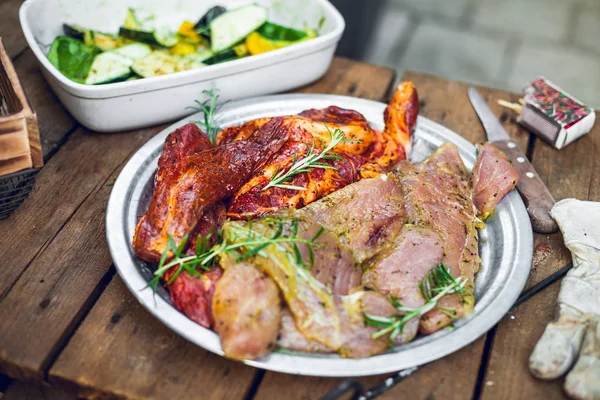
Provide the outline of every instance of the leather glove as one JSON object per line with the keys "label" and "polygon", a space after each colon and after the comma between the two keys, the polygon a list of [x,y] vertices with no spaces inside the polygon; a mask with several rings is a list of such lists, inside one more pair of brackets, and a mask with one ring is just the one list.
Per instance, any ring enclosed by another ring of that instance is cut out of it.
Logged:
{"label": "leather glove", "polygon": [[562,231],[564,242],[572,254],[573,267],[562,281],[557,303],[557,318],[548,324],[542,336],[535,347],[529,361],[529,368],[534,375],[542,379],[556,379],[571,369],[565,380],[565,389],[569,396],[578,399],[600,399],[600,203],[581,201],[573,199],[566,199],[555,204],[550,213]]}

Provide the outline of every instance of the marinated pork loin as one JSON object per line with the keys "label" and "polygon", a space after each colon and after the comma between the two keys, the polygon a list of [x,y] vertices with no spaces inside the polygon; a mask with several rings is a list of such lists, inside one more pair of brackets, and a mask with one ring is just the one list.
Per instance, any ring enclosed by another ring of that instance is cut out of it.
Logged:
{"label": "marinated pork loin", "polygon": [[[412,226],[405,226],[393,243],[370,262],[363,277],[364,286],[371,288],[388,297],[393,295],[404,307],[415,308],[422,307],[426,303],[419,289],[418,284],[430,270],[442,262],[444,251],[443,246],[438,233],[434,229]],[[419,325],[419,320],[415,319],[404,325],[403,333],[407,342],[416,336]]]}
{"label": "marinated pork loin", "polygon": [[487,143],[482,145],[478,145],[478,157],[471,174],[471,178],[473,189],[473,200],[481,219],[484,220],[491,214],[500,200],[510,191],[515,187],[519,179],[519,175],[506,155],[495,146],[491,144]]}
{"label": "marinated pork loin", "polygon": [[[401,179],[407,215],[407,223],[432,229],[438,233],[444,250],[442,262],[450,271],[453,276],[467,278],[467,289],[473,291],[474,276],[479,267],[477,222],[476,211],[472,199],[472,191],[466,168],[455,145],[446,142],[423,162],[416,164],[406,164],[400,167],[398,175]],[[474,299],[471,295],[462,297],[456,294],[443,297],[438,304],[444,307],[454,309],[452,317],[435,309],[421,318],[420,331],[424,333],[432,333],[450,324],[454,319],[463,317],[473,311]]]}
{"label": "marinated pork loin", "polygon": [[339,237],[341,243],[351,250],[357,260],[361,263],[377,254],[394,240],[406,222],[402,188],[398,179],[392,174],[381,174],[377,178],[361,180],[334,193],[297,211],[297,216],[315,221]]}
{"label": "marinated pork loin", "polygon": [[215,322],[215,331],[219,334],[223,351],[227,357],[237,359],[255,359],[268,353],[274,346],[278,335],[281,318],[281,299],[279,290],[272,280],[249,262],[240,262],[226,268],[222,278],[217,283],[213,301],[213,310]]}

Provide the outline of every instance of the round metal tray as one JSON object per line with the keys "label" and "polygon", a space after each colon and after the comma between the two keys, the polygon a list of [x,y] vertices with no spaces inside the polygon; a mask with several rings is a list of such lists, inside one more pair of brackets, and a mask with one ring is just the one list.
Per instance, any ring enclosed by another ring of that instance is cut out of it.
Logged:
{"label": "round metal tray", "polygon": [[[510,308],[522,290],[528,277],[532,260],[533,242],[531,225],[524,205],[517,191],[512,191],[501,201],[492,217],[488,218],[486,228],[480,231],[479,248],[482,260],[481,269],[476,278],[476,306],[472,314],[457,321],[452,330],[443,330],[398,347],[385,354],[363,359],[344,359],[336,355],[322,355],[288,352],[276,352],[257,360],[244,362],[249,365],[269,370],[295,374],[322,376],[359,376],[381,374],[427,363],[456,351],[477,339],[497,323]],[[146,264],[136,258],[132,250],[131,243],[138,217],[143,214],[150,200],[153,177],[165,138],[174,129],[191,121],[201,120],[201,115],[197,113],[169,127],[150,140],[135,153],[115,182],[108,205],[106,220],[107,239],[111,254],[119,274],[132,293],[147,310],[171,329],[192,342],[219,355],[223,354],[217,334],[193,322],[173,307],[165,290],[160,287],[156,295],[146,286],[152,273]],[[222,127],[236,125],[257,117],[295,114],[307,108],[322,108],[333,105],[361,112],[375,129],[382,129],[385,104],[356,98],[330,95],[291,94],[255,98],[229,103],[218,114],[218,124]],[[476,157],[475,146],[447,128],[419,116],[411,160],[418,161],[429,155],[441,144],[448,141],[456,145],[468,168],[472,168]]]}

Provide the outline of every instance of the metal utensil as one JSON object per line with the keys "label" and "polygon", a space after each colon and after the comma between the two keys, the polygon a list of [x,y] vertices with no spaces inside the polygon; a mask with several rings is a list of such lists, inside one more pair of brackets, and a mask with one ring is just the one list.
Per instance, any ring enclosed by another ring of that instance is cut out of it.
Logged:
{"label": "metal utensil", "polygon": [[550,211],[555,202],[553,197],[525,155],[519,148],[517,144],[511,139],[485,101],[474,87],[469,87],[468,94],[470,100],[484,127],[488,141],[494,144],[507,155],[520,174],[520,179],[517,185],[517,189],[521,195],[527,207],[528,213],[531,219],[533,230],[538,233],[552,233],[557,231],[558,227],[550,215]]}

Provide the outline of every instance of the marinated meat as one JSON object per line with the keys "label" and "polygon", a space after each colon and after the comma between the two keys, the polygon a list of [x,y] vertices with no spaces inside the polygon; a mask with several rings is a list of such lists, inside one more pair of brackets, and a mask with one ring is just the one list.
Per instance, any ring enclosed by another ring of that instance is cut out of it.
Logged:
{"label": "marinated meat", "polygon": [[[221,278],[223,271],[221,268],[217,267],[207,272],[203,272],[201,277],[191,275],[186,271],[181,272],[167,288],[174,306],[192,320],[201,325],[207,328],[211,328],[214,324],[212,308],[212,301],[217,281]],[[165,281],[169,281],[176,269],[174,267],[169,270],[165,276]]]}
{"label": "marinated meat", "polygon": [[[372,129],[363,115],[355,111],[332,106],[321,110],[314,109],[303,111],[299,115],[283,117],[285,125],[290,132],[289,141],[281,152],[275,157],[262,170],[257,170],[253,177],[238,191],[231,201],[228,208],[228,217],[235,219],[243,219],[260,216],[287,207],[300,208],[362,178],[371,178],[383,171],[388,171],[395,167],[399,161],[406,159],[407,149],[409,149],[418,111],[418,98],[416,90],[411,82],[404,82],[399,85],[395,96],[385,112],[386,126],[383,132]],[[342,158],[336,161],[329,161],[336,169],[315,169],[295,176],[289,184],[305,187],[302,191],[273,187],[263,190],[273,176],[279,172],[288,170],[295,160],[302,160],[306,155],[308,150],[314,146],[314,153],[318,153],[331,142],[332,133],[338,129],[345,133],[345,138],[353,141],[340,143],[332,150]],[[218,134],[218,144],[231,143],[238,140],[244,140],[262,128],[269,119],[261,118],[248,122],[242,126],[227,128]]]}
{"label": "marinated meat", "polygon": [[[333,297],[329,288],[318,280],[304,267],[297,262],[294,257],[289,256],[294,253],[292,248],[283,243],[276,245],[272,244],[267,246],[263,250],[263,254],[268,254],[268,257],[261,256],[253,257],[253,263],[262,271],[272,278],[280,289],[287,304],[294,317],[298,330],[309,340],[314,340],[334,350],[340,348],[340,333],[339,318],[337,314]],[[237,222],[227,222],[223,229],[224,237],[231,243],[235,243],[246,238],[267,237],[273,237],[279,226],[279,221],[270,219],[254,220],[251,226],[247,223]],[[323,243],[320,237],[316,243]],[[300,227],[299,231],[305,230]]]}
{"label": "marinated meat", "polygon": [[260,169],[273,155],[279,151],[288,138],[289,133],[282,124],[282,118],[273,118],[246,141],[238,141],[193,154],[187,157],[164,176],[155,191],[148,209],[138,223],[133,241],[133,247],[138,257],[146,261],[157,262],[167,247],[169,234],[175,243],[179,244],[185,236],[192,233],[201,217],[216,204],[235,193],[252,175],[255,169]]}
{"label": "marinated meat", "polygon": [[491,214],[500,200],[510,191],[514,189],[519,179],[519,174],[505,154],[492,144],[487,143],[482,145],[478,145],[478,157],[471,174],[471,178],[473,190],[473,200],[481,219],[484,220]]}
{"label": "marinated meat", "polygon": [[[286,208],[300,208],[360,179],[362,166],[366,164],[366,160],[360,156],[349,154],[343,154],[340,159],[323,161],[333,167],[329,169],[316,168],[309,172],[295,175],[286,184],[307,188],[304,190],[275,187],[265,188],[273,177],[280,171],[288,170],[296,160],[302,160],[313,145],[300,142],[288,141],[281,150],[261,172],[250,179],[235,195],[229,203],[227,214],[230,219],[243,219],[254,218]],[[314,153],[320,153],[322,149],[320,145],[316,145]]]}
{"label": "marinated meat", "polygon": [[226,357],[237,359],[254,359],[266,354],[272,349],[277,339],[281,318],[281,299],[279,290],[273,281],[266,275],[249,262],[241,262],[228,267],[217,284],[213,300],[213,310],[215,322],[215,330],[219,334],[223,351]]}
{"label": "marinated meat", "polygon": [[352,251],[357,261],[362,262],[372,257],[388,246],[396,237],[406,222],[402,188],[399,179],[393,174],[383,174],[376,178],[362,180],[335,192],[328,196],[297,211],[297,216],[315,221],[337,236],[343,245]]}
{"label": "marinated meat", "polygon": [[335,351],[333,350],[315,340],[308,340],[296,327],[294,318],[289,309],[284,308],[282,312],[281,325],[277,342],[278,347],[296,351],[314,353],[330,353]]}
{"label": "marinated meat", "polygon": [[[437,232],[430,228],[406,226],[388,249],[381,252],[370,264],[363,277],[363,285],[377,291],[387,297],[394,296],[404,307],[415,308],[423,306],[425,301],[421,294],[418,284],[432,268],[436,267],[443,259],[443,246]],[[404,326],[403,333],[406,340],[410,340],[416,336],[420,319],[414,319]]]}
{"label": "marinated meat", "polygon": [[166,138],[162,153],[158,161],[158,168],[155,177],[155,188],[159,185],[165,175],[177,165],[181,163],[187,156],[209,149],[213,147],[207,135],[199,129],[197,125],[192,123],[188,123],[172,132]]}
{"label": "marinated meat", "polygon": [[[466,168],[454,144],[444,143],[428,159],[418,164],[403,164],[397,173],[401,179],[407,215],[407,222],[412,225],[433,229],[438,233],[444,250],[442,262],[454,277],[464,277],[467,281],[466,289],[473,291],[474,275],[479,267],[476,209],[473,204],[471,187]],[[459,318],[472,312],[475,299],[470,295],[462,297],[457,294],[452,294],[441,299],[438,305],[453,309],[453,317],[434,309],[422,317],[419,330],[424,333],[432,333],[451,323],[455,318]]]}

